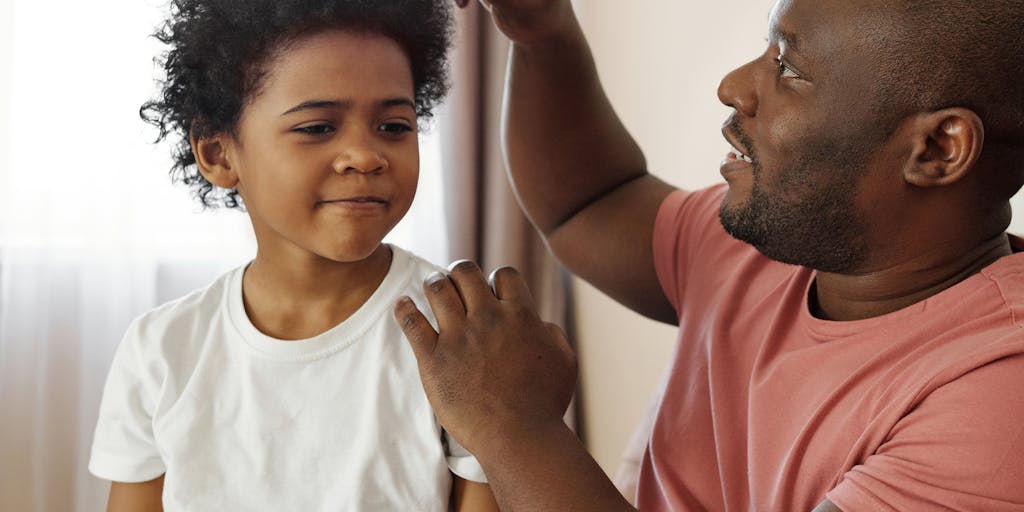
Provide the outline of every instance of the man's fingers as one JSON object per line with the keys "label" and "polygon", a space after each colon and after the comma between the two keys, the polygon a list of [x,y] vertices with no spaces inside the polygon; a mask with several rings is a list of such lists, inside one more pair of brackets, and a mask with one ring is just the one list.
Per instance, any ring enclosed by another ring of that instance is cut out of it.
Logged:
{"label": "man's fingers", "polygon": [[495,296],[504,301],[512,301],[523,305],[531,309],[536,309],[532,295],[521,274],[515,269],[511,267],[501,267],[492,272],[488,280]]}
{"label": "man's fingers", "polygon": [[464,303],[467,312],[473,314],[474,310],[491,303],[495,300],[494,294],[485,279],[481,269],[474,262],[467,260],[462,260],[451,263],[449,278],[454,284]]}
{"label": "man's fingers", "polygon": [[419,361],[430,355],[437,346],[438,336],[429,322],[419,310],[413,301],[407,297],[403,297],[395,304],[394,315],[400,327],[409,341],[416,357]]}
{"label": "man's fingers", "polygon": [[459,323],[465,318],[466,308],[461,297],[450,279],[439,271],[429,275],[424,282],[424,290],[427,299],[438,323],[439,330],[445,330]]}

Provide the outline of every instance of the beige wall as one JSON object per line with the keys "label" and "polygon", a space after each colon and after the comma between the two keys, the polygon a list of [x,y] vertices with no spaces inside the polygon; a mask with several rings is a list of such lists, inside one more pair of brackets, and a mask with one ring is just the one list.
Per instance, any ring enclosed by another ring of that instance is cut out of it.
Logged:
{"label": "beige wall", "polygon": [[[718,165],[728,148],[718,130],[730,111],[717,101],[716,85],[727,72],[757,55],[764,48],[770,0],[724,0],[717,2],[692,2],[680,0],[577,0],[577,10],[594,51],[606,91],[624,121],[645,152],[651,172],[679,187],[692,188],[719,182]],[[575,281],[575,321],[580,349],[584,433],[590,449],[605,470],[613,474],[634,426],[641,417],[670,360],[674,343],[674,328],[640,318],[580,281]],[[1024,215],[1019,215],[1010,231],[1024,232]],[[1022,211],[1024,197],[1017,195],[1015,209]]]}

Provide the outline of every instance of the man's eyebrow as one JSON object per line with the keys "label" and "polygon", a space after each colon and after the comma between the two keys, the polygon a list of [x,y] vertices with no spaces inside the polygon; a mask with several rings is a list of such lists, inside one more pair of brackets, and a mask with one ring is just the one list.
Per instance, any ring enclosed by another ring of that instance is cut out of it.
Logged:
{"label": "man's eyebrow", "polygon": [[[280,115],[283,116],[301,111],[313,109],[328,109],[343,110],[351,108],[353,101],[329,100],[307,100],[289,109]],[[390,98],[379,101],[378,104],[381,108],[388,108],[398,106],[407,106],[415,110],[415,103],[410,99],[402,97]]]}
{"label": "man's eyebrow", "polygon": [[789,32],[787,32],[777,27],[773,27],[770,31],[770,39],[773,41],[783,42],[789,50],[796,53],[802,53],[799,42],[799,38],[795,35]]}

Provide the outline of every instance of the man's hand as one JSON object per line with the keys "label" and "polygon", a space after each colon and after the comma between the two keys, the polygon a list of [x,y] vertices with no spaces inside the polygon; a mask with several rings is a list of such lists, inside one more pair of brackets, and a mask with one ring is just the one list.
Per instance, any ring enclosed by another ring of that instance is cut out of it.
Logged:
{"label": "man's hand", "polygon": [[410,342],[417,359],[425,391],[441,424],[468,450],[475,453],[499,436],[529,438],[531,434],[561,423],[576,383],[576,360],[562,330],[553,324],[543,322],[537,315],[530,292],[518,272],[510,268],[496,269],[488,284],[477,265],[468,261],[454,263],[448,277],[438,273],[429,277],[423,286],[439,327],[437,333],[408,297],[400,299],[395,308],[395,316]]}
{"label": "man's hand", "polygon": [[[489,11],[495,24],[508,38],[517,43],[528,44],[544,40],[570,29],[575,24],[570,0],[478,0]],[[458,6],[464,8],[474,0],[454,0]]]}

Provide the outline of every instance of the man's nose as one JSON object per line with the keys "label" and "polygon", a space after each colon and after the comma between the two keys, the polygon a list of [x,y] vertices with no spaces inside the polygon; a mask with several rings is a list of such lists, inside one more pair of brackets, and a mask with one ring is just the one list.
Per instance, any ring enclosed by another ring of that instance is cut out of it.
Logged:
{"label": "man's nose", "polygon": [[755,75],[753,67],[757,61],[753,61],[740,67],[727,74],[720,83],[718,90],[718,98],[724,104],[735,109],[742,114],[749,117],[753,117],[757,114],[758,102],[757,91],[755,85]]}

